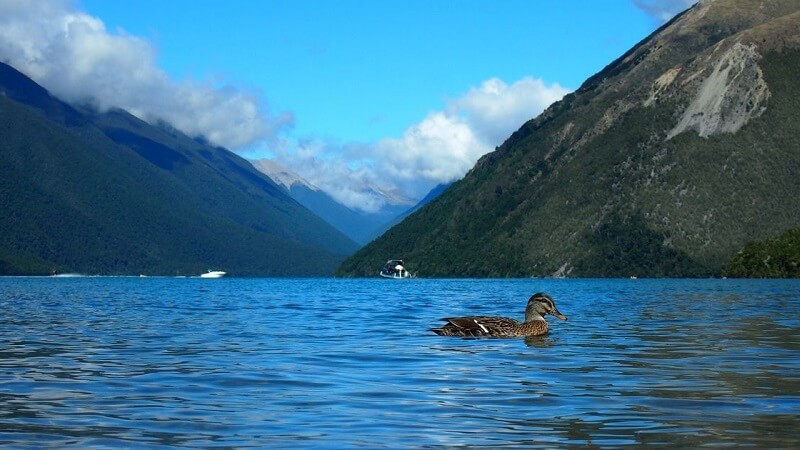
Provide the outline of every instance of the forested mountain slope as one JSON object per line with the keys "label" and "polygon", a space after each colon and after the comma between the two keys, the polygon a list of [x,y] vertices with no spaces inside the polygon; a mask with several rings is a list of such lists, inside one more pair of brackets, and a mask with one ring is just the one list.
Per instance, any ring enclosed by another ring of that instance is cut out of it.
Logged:
{"label": "forested mountain slope", "polygon": [[0,64],[0,263],[0,274],[38,274],[51,273],[196,275],[210,268],[226,270],[233,275],[330,275],[338,263],[358,246],[300,205],[245,160],[223,148],[211,146],[201,139],[192,139],[166,126],[152,126],[121,110],[98,112],[65,104],[8,65]]}

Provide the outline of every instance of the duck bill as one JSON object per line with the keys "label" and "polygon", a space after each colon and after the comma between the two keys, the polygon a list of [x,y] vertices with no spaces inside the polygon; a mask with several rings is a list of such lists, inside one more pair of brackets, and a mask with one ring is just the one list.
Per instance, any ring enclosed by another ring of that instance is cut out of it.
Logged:
{"label": "duck bill", "polygon": [[568,320],[567,317],[562,314],[557,310],[555,310],[551,312],[552,315],[557,318],[563,320]]}

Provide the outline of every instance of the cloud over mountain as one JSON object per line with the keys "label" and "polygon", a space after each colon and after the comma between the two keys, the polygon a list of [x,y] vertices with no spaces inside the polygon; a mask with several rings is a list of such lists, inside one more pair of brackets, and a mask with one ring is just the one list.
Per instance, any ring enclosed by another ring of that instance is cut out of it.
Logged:
{"label": "cloud over mountain", "polygon": [[658,23],[665,23],[678,13],[685,10],[697,2],[699,0],[632,0],[634,5],[650,16]]}
{"label": "cloud over mountain", "polygon": [[466,94],[447,105],[447,112],[451,115],[462,117],[483,141],[494,146],[499,145],[523,123],[537,115],[551,104],[561,98],[570,91],[556,83],[548,86],[543,80],[526,77],[509,85],[496,77],[483,82],[480,87],[473,87]]}
{"label": "cloud over mountain", "polygon": [[[510,84],[496,78],[486,80],[478,87],[471,88],[463,95],[446,103],[441,110],[432,112],[419,122],[412,125],[398,138],[385,138],[376,142],[342,145],[316,140],[282,153],[278,157],[282,162],[327,191],[339,201],[353,208],[371,211],[380,206],[380,200],[366,186],[381,186],[385,190],[399,189],[418,199],[435,185],[452,181],[464,175],[480,157],[491,151],[523,123],[534,117],[570,91],[556,83],[548,85],[541,80],[527,77]],[[346,183],[334,174],[347,174],[351,177]]]}
{"label": "cloud over mountain", "polygon": [[497,78],[487,80],[408,127],[402,135],[367,143],[351,142],[343,144],[306,136],[286,137],[295,119],[290,111],[277,114],[270,111],[263,91],[235,87],[219,80],[173,80],[157,65],[157,48],[147,40],[119,30],[108,30],[102,20],[81,11],[69,0],[6,0],[0,3],[0,58],[25,73],[59,97],[69,102],[93,105],[102,110],[115,107],[122,108],[150,122],[163,121],[192,136],[203,136],[213,143],[238,151],[266,149],[284,163],[349,206],[368,211],[379,209],[389,196],[407,202],[409,197],[420,197],[436,184],[453,180],[465,174],[479,157],[490,151],[523,122],[533,117],[568,91],[557,84],[547,85],[541,80],[527,78],[508,84]]}
{"label": "cloud over mountain", "polygon": [[173,81],[157,65],[155,48],[148,41],[121,31],[109,32],[101,20],[76,10],[72,2],[61,0],[9,0],[0,2],[0,58],[26,74],[64,100],[91,104],[101,109],[113,107],[123,108],[148,121],[164,121],[193,136],[203,135],[213,143],[235,149],[275,137],[281,129],[291,125],[293,118],[290,113],[272,114],[260,92],[243,90],[229,85],[217,86],[211,81]]}

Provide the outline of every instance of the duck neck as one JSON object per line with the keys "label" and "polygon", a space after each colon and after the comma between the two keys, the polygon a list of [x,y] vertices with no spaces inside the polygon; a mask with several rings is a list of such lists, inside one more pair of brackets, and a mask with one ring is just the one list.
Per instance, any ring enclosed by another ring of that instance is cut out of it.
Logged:
{"label": "duck neck", "polygon": [[529,310],[531,311],[526,311],[525,320],[525,322],[538,321],[545,321],[545,320],[541,314],[534,310]]}

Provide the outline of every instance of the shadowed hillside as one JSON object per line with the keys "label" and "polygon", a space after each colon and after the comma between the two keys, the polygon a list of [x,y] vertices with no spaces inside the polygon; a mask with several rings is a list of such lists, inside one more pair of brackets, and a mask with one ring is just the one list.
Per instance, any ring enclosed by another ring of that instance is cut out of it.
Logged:
{"label": "shadowed hillside", "polygon": [[188,137],[165,126],[154,127],[119,109],[103,113],[84,110],[65,104],[9,66],[0,63],[0,164],[3,173],[0,179],[0,274],[45,274],[53,271],[95,274],[138,274],[193,275],[211,268],[225,270],[234,275],[328,275],[344,257],[356,249],[356,245],[299,204],[247,162],[231,152]]}

